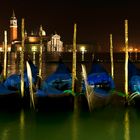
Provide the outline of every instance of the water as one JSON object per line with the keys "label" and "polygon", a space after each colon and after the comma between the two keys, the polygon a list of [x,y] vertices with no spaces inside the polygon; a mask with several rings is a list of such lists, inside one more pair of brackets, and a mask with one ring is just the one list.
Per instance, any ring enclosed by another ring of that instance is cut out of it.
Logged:
{"label": "water", "polygon": [[86,140],[84,139],[93,140],[139,140],[139,136],[140,124],[139,126],[140,118],[140,112],[133,109],[109,108],[103,108],[105,109],[97,110],[91,113],[87,112],[63,112],[45,113],[28,111],[10,112],[12,113],[1,112],[0,117],[0,140],[40,140],[40,139],[47,140]]}
{"label": "water", "polygon": [[[3,111],[0,111],[0,140],[59,140],[116,140],[139,140],[140,134],[139,135],[140,125],[140,110],[137,110],[134,108],[115,107],[109,106],[104,108],[96,110],[91,113],[89,111],[77,110],[76,109],[72,112],[39,112],[31,110],[24,110],[14,111],[8,112],[7,110]],[[115,63],[115,78],[116,88],[122,92],[124,85],[124,80],[123,63]],[[20,70],[20,65],[18,65],[18,59],[17,62],[13,61],[17,56],[14,54],[9,54],[10,59],[8,59],[8,75],[16,72],[17,74]],[[43,58],[43,67],[42,71],[43,79],[53,72],[57,66],[56,63],[45,63]],[[110,63],[102,63],[108,69],[106,70],[110,71]],[[91,63],[86,62],[87,70],[88,72]],[[66,62],[67,65],[71,68],[71,62]],[[38,66],[38,60],[37,62],[38,57],[37,56],[35,62]],[[78,67],[80,70],[80,62]],[[2,63],[2,57],[1,60]]]}

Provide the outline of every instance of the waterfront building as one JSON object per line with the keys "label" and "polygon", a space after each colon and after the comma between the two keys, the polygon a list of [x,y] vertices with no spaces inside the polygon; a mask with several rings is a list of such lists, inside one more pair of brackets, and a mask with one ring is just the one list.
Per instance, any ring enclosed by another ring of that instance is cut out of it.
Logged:
{"label": "waterfront building", "polygon": [[[61,36],[56,33],[52,35],[48,35],[45,30],[42,30],[42,37],[40,37],[39,32],[39,28],[35,30],[37,31],[31,31],[31,33],[27,33],[29,32],[25,31],[25,51],[32,52],[39,52],[41,43],[40,39],[42,39],[43,51],[50,52],[72,52],[73,46],[72,44],[66,44],[61,41]],[[21,40],[22,39],[18,38],[18,27],[17,25],[18,21],[15,15],[15,14],[14,10],[10,19],[10,39],[7,40],[10,40],[8,44],[8,51],[21,51]],[[100,49],[101,48],[96,45],[90,44],[78,44],[77,42],[77,52],[85,53],[88,52],[99,52]],[[0,47],[0,51],[3,51],[3,46],[1,43]]]}
{"label": "waterfront building", "polygon": [[[25,51],[32,52],[39,52],[40,46],[41,44],[40,43],[42,39],[43,51],[54,52],[63,52],[64,50],[63,46],[63,42],[59,39],[61,38],[60,35],[56,34],[55,34],[50,37],[49,36],[48,34],[47,36],[45,30],[42,30],[42,36],[40,37],[39,31],[34,32],[33,30],[29,35],[26,30],[25,33]],[[18,40],[17,37],[18,28],[17,27],[17,19],[13,10],[13,14],[10,20],[10,39],[11,47],[11,51],[21,51],[21,40]]]}
{"label": "waterfront building", "polygon": [[47,44],[47,51],[50,52],[63,52],[64,51],[63,44],[63,42],[59,39],[61,38],[60,35],[56,34],[52,35],[51,39]]}
{"label": "waterfront building", "polygon": [[[47,47],[48,37],[47,35],[46,37],[46,33],[45,30],[42,30],[42,37],[40,37],[39,32],[36,32],[36,33],[32,31],[31,34],[28,35],[26,31],[25,34],[25,51],[32,52],[39,52],[40,48],[40,45],[43,45],[43,51],[45,51]],[[42,39],[42,44],[40,44],[40,40]]]}
{"label": "waterfront building", "polygon": [[[83,53],[91,51],[89,52],[95,52],[95,48],[96,49],[92,44],[88,44],[84,43],[86,44],[76,44],[76,51],[79,52],[83,52]],[[65,51],[68,52],[72,52],[73,46],[73,44],[65,44]]]}

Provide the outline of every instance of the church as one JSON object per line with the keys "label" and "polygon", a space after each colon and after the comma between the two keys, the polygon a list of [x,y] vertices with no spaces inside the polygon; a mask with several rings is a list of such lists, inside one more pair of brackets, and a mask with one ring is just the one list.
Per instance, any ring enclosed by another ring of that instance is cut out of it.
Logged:
{"label": "church", "polygon": [[[56,33],[55,34],[47,35],[45,29],[44,31],[42,26],[41,25],[38,29],[34,29],[37,31],[32,31],[29,33],[28,33],[25,28],[24,35],[25,39],[24,44],[24,49],[25,51],[30,53],[35,52],[39,52],[40,50],[40,45],[42,45],[43,51],[46,52],[59,52],[57,53],[66,52],[72,52],[73,44],[66,44],[66,42],[64,47],[64,43],[61,41],[61,37],[60,35]],[[7,33],[11,36],[7,39],[8,41],[8,48],[7,46],[8,52],[22,51],[21,50],[21,38],[18,37],[18,35],[22,33],[20,33],[20,28],[18,26],[18,25],[22,26],[19,24],[17,19],[14,10],[10,19],[10,31]],[[83,43],[85,44],[77,44],[77,52],[82,52],[80,53],[99,51],[95,49],[97,48],[92,45],[94,44],[87,44]],[[0,46],[0,52],[3,52],[4,50],[4,46],[2,43]],[[40,33],[40,28],[42,28],[42,34],[40,38],[39,31]]]}
{"label": "church", "polygon": [[[25,33],[24,35],[25,39],[25,51],[32,52],[39,52],[40,46],[41,45],[43,46],[43,51],[52,52],[62,52],[64,51],[63,42],[60,40],[61,36],[55,33],[54,35],[46,35],[46,33],[43,29],[41,25],[40,28],[42,28],[42,35],[40,38],[39,32],[34,32],[32,31],[29,35],[25,29]],[[15,14],[14,10],[13,13],[10,19],[10,38],[8,44],[8,51],[21,51],[21,39],[18,38],[18,21],[15,15]],[[0,47],[0,51],[3,51],[4,49],[4,45],[1,45]],[[43,43],[41,44],[39,43],[41,42]],[[42,41],[41,40],[42,38]]]}

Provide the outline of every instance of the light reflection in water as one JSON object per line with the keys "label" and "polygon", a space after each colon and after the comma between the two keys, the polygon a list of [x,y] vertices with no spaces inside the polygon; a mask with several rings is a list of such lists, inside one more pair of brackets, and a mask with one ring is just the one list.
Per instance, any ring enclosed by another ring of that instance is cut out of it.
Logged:
{"label": "light reflection in water", "polygon": [[84,61],[84,52],[82,52],[82,61]]}
{"label": "light reflection in water", "polygon": [[5,128],[2,134],[1,139],[2,140],[8,140],[8,130],[9,132],[8,128]]}
{"label": "light reflection in water", "polygon": [[33,64],[37,65],[36,64],[36,52],[34,50],[33,55]]}
{"label": "light reflection in water", "polygon": [[[72,123],[72,140],[77,140],[78,138],[78,127],[77,125],[78,121],[77,123],[78,119],[79,115],[78,116],[79,112],[77,105],[74,109],[72,120],[73,120]],[[75,103],[73,104],[77,104],[77,100],[78,101],[76,97],[75,99]]]}
{"label": "light reflection in water", "polygon": [[[9,76],[13,74],[20,74],[21,72],[20,58],[21,52],[11,52],[13,53],[8,53],[7,71],[7,76]],[[57,63],[48,63],[50,64],[46,63],[45,59],[46,61],[46,55],[44,54],[42,66],[42,77],[43,79],[47,77],[55,71],[57,67]],[[39,57],[37,52],[35,52],[33,53],[28,55],[32,58],[33,63],[39,68]],[[1,54],[0,57],[0,61],[2,64],[3,66],[3,54]],[[56,60],[59,58],[54,58],[52,58]],[[54,56],[56,57],[58,55]]]}
{"label": "light reflection in water", "polygon": [[16,59],[18,58],[15,58],[15,54],[17,53],[11,53],[10,59],[10,63],[11,71],[12,74],[17,73],[16,64]]}
{"label": "light reflection in water", "polygon": [[24,140],[24,135],[25,121],[25,117],[24,110],[21,110],[20,115],[20,125],[19,123],[20,127],[20,140]]}
{"label": "light reflection in water", "polygon": [[130,136],[129,127],[130,129],[129,123],[130,125],[129,118],[129,112],[127,108],[125,113],[124,120],[124,140],[130,140]]}
{"label": "light reflection in water", "polygon": [[10,63],[10,53],[8,52],[7,58],[8,56],[8,60],[7,65],[8,63],[7,70],[7,75],[10,75],[11,72],[10,67],[11,69],[10,65],[11,61]]}
{"label": "light reflection in water", "polygon": [[7,76],[11,76],[9,75],[17,73],[17,68],[15,67],[19,64],[16,65],[16,61],[17,57],[16,59],[17,56],[14,55],[17,53],[10,53],[12,54],[8,53],[8,61],[7,72]]}

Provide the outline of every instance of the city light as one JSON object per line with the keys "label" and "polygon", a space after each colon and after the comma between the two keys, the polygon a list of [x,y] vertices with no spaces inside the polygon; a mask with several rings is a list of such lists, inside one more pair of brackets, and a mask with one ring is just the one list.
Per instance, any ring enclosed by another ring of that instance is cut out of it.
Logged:
{"label": "city light", "polygon": [[8,52],[12,51],[11,50],[11,47],[8,47]]}
{"label": "city light", "polygon": [[84,61],[84,54],[86,50],[85,51],[85,46],[81,46],[80,49],[82,53],[82,61]]}
{"label": "city light", "polygon": [[82,50],[80,51],[84,53],[85,51],[85,46],[81,46],[80,50]]}
{"label": "city light", "polygon": [[22,48],[20,45],[19,50],[21,53]]}
{"label": "city light", "polygon": [[37,46],[32,46],[32,52],[37,52]]}
{"label": "city light", "polygon": [[3,48],[1,46],[0,48],[0,52],[3,52]]}

